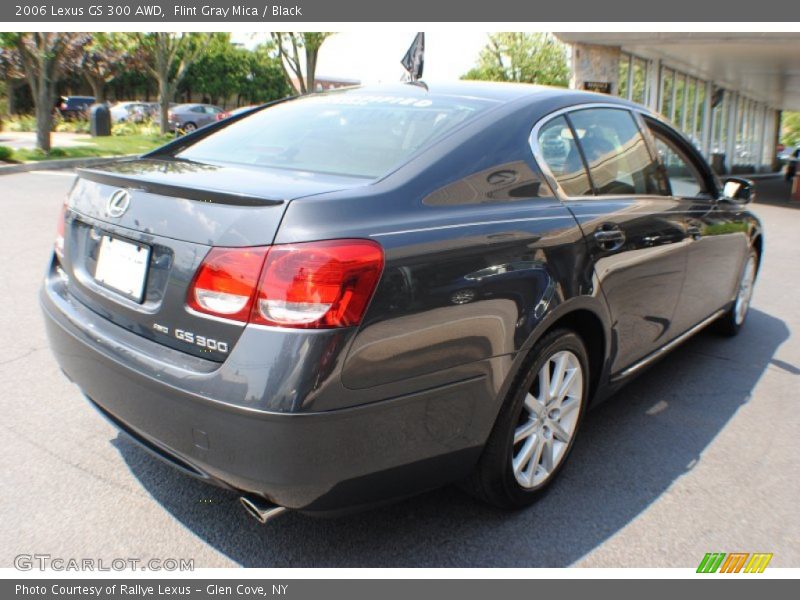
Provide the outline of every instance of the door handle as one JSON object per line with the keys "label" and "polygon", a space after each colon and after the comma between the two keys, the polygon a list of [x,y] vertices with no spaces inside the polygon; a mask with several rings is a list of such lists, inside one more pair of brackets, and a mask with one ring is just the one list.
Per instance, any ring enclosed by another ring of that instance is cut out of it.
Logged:
{"label": "door handle", "polygon": [[610,226],[606,225],[595,231],[593,235],[599,246],[603,250],[609,252],[615,251],[621,248],[625,244],[626,238],[624,232],[616,226]]}

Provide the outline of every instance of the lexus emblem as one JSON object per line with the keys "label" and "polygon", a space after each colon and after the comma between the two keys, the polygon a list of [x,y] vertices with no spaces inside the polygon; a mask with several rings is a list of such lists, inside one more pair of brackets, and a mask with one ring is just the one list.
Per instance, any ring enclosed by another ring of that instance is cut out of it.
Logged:
{"label": "lexus emblem", "polygon": [[106,207],[106,215],[113,218],[119,218],[125,213],[129,206],[130,202],[130,195],[128,191],[123,189],[119,189],[112,193],[107,202]]}

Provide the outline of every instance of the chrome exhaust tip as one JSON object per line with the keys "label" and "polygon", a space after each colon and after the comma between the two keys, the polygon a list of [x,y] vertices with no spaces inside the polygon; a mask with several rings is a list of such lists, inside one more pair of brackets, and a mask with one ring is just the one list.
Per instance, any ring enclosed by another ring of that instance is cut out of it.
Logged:
{"label": "chrome exhaust tip", "polygon": [[240,502],[248,514],[255,518],[259,523],[264,524],[268,521],[277,517],[287,511],[287,508],[273,504],[260,497],[253,495],[248,495],[239,497]]}

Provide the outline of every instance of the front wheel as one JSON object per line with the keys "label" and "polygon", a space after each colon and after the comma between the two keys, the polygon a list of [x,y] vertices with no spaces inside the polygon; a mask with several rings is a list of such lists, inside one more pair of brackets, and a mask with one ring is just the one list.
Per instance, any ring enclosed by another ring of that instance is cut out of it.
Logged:
{"label": "front wheel", "polygon": [[758,257],[756,251],[751,249],[745,262],[742,271],[739,282],[736,299],[731,307],[718,321],[718,330],[725,335],[733,336],[738,334],[745,321],[750,306],[756,277],[758,268]]}
{"label": "front wheel", "polygon": [[568,330],[556,330],[547,335],[536,344],[530,355],[529,365],[501,410],[477,467],[468,485],[468,490],[484,500],[502,508],[522,508],[539,499],[561,471],[573,446],[587,401],[589,384],[588,360],[584,344],[578,335]]}

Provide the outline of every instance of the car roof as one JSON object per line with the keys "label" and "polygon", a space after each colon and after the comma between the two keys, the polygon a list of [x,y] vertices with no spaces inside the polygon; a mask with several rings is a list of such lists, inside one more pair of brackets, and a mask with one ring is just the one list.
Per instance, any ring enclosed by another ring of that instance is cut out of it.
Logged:
{"label": "car roof", "polygon": [[370,94],[395,94],[401,96],[429,96],[473,98],[501,103],[520,102],[525,103],[526,98],[531,104],[546,100],[558,99],[566,106],[573,104],[582,104],[594,102],[609,103],[631,106],[637,106],[633,103],[615,96],[559,87],[520,83],[473,81],[453,81],[451,82],[422,82],[372,85],[344,88],[323,92],[327,94],[343,93]]}
{"label": "car roof", "polygon": [[201,106],[205,106],[216,107],[215,105],[203,103],[181,103],[183,104],[178,104],[173,107],[177,109],[180,108],[189,108]]}

